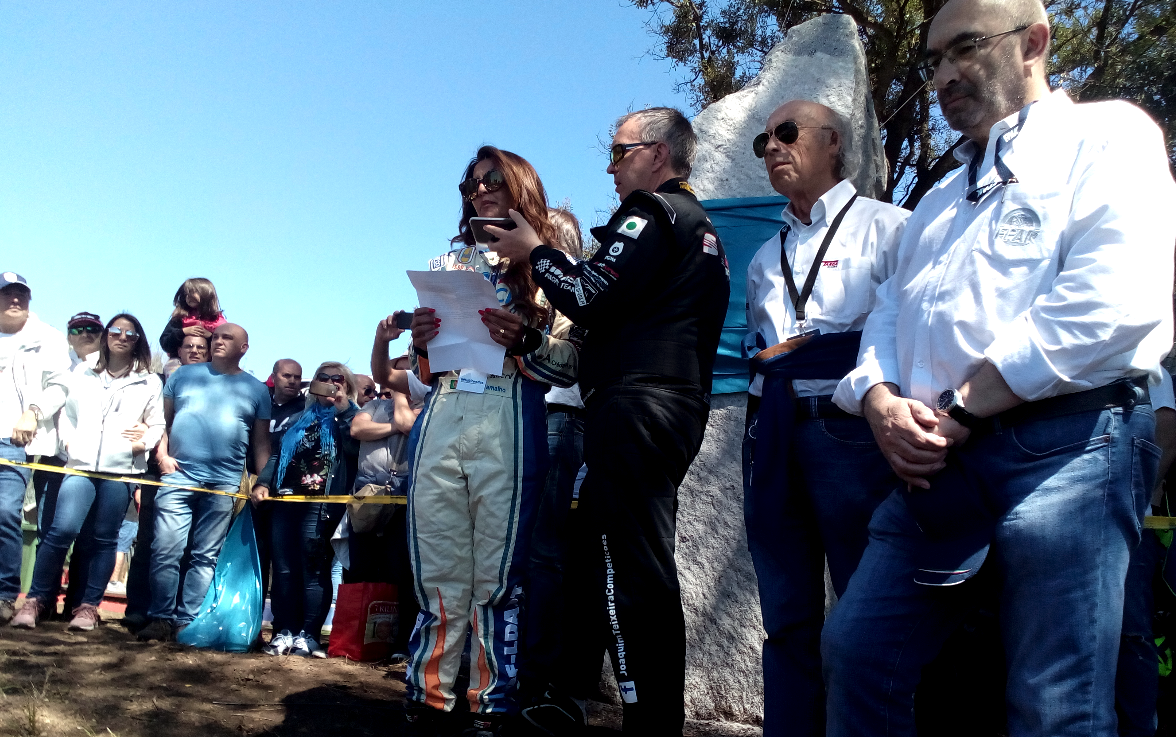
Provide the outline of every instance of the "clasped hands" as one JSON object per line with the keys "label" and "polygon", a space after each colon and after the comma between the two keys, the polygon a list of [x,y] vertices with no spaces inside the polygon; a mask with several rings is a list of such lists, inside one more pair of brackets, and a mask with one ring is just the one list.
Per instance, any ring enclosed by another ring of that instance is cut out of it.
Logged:
{"label": "clasped hands", "polygon": [[873,386],[863,399],[863,412],[884,455],[898,477],[913,487],[930,490],[929,477],[946,467],[945,459],[950,447],[963,444],[969,437],[971,431],[947,415],[936,412],[918,400],[899,396],[898,388],[893,384],[884,383]]}

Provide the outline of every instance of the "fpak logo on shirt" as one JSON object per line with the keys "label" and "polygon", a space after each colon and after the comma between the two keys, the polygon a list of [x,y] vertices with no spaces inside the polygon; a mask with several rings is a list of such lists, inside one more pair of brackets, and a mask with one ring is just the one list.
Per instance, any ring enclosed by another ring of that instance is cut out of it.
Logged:
{"label": "fpak logo on shirt", "polygon": [[1035,244],[1041,235],[1041,222],[1039,217],[1033,210],[1026,208],[1018,208],[1003,216],[996,233],[996,241],[1009,246],[1027,246]]}
{"label": "fpak logo on shirt", "polygon": [[648,221],[642,218],[634,216],[630,216],[623,221],[617,228],[617,232],[632,238],[638,238]]}

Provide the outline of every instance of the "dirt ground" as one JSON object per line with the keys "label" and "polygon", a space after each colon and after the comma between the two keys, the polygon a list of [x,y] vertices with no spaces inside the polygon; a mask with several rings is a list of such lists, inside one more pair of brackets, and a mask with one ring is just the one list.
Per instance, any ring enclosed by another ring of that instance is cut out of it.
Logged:
{"label": "dirt ground", "polygon": [[[64,622],[46,622],[31,631],[0,627],[0,734],[21,737],[102,735],[120,737],[213,737],[321,735],[400,735],[404,692],[402,666],[356,663],[338,659],[325,660],[201,651],[176,644],[139,643],[113,619],[90,633],[67,632]],[[619,734],[620,708],[592,702],[589,717],[595,734]],[[690,737],[760,734],[756,729],[691,721],[685,732]]]}

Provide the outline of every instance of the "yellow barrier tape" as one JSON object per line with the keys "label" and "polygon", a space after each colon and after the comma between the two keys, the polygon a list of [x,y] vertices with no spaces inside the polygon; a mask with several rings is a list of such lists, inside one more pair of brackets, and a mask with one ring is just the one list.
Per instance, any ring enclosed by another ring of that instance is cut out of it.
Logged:
{"label": "yellow barrier tape", "polygon": [[1148,529],[1163,530],[1176,530],[1176,517],[1152,516],[1145,516],[1143,523],[1144,528]]}
{"label": "yellow barrier tape", "polygon": [[[142,485],[182,489],[233,497],[241,499],[249,499],[250,495],[195,486],[179,486],[138,476],[122,476],[67,468],[46,464],[12,461],[0,458],[0,465],[13,466],[64,474]],[[331,503],[390,504],[407,504],[407,497],[402,495],[357,497],[351,496],[325,496],[281,495],[273,494],[267,499],[285,502]]]}

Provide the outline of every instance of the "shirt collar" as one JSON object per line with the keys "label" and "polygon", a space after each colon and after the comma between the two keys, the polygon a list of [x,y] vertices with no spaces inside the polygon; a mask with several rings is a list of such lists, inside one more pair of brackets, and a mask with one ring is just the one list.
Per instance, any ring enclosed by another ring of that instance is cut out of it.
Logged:
{"label": "shirt collar", "polygon": [[793,230],[799,231],[806,228],[826,226],[856,193],[856,189],[850,180],[844,179],[823,194],[814,205],[810,213],[811,223],[807,225],[801,222],[791,211],[790,205],[785,207],[782,214],[785,223]]}
{"label": "shirt collar", "polygon": [[[987,143],[983,153],[985,165],[994,157],[994,152],[998,139],[1002,139],[1005,144],[1011,143],[1029,122],[1031,108],[1034,123],[1074,104],[1064,89],[1059,88],[1046,97],[1030,103],[1023,108],[999,121],[991,127]],[[965,165],[969,164],[980,151],[977,142],[969,140],[957,148],[954,153],[955,158]]]}

